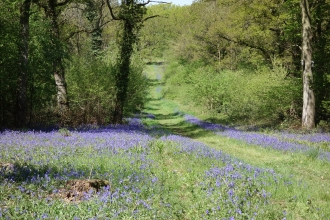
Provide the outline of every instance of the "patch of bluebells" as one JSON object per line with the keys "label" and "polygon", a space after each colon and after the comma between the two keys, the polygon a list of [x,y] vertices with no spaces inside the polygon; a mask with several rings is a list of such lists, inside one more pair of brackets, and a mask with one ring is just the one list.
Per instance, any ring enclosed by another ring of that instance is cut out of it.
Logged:
{"label": "patch of bluebells", "polygon": [[[86,171],[82,170],[78,170],[72,165],[68,163],[61,171],[55,173],[53,168],[49,165],[56,161],[66,158],[74,158],[76,154],[81,153],[87,149],[93,149],[91,157],[102,157],[105,155],[113,156],[122,152],[128,152],[137,147],[143,151],[147,148],[149,144],[154,138],[140,130],[141,125],[138,120],[131,120],[129,125],[125,126],[106,126],[99,129],[94,129],[87,130],[86,128],[75,131],[70,131],[69,136],[63,136],[59,131],[45,132],[36,131],[21,132],[8,130],[0,133],[0,162],[11,162],[10,166],[4,167],[0,167],[0,174],[6,174],[6,179],[18,180],[18,179],[38,184],[45,184],[50,183],[50,172],[54,180],[64,180],[70,178],[81,178],[87,175]],[[131,160],[134,161],[141,158],[133,158],[137,156],[132,153]]]}
{"label": "patch of bluebells", "polygon": [[[137,171],[130,170],[130,167],[126,168],[119,164],[120,170],[110,170],[105,173],[96,175],[105,179],[112,179],[115,172],[118,183],[121,187],[115,190],[111,188],[106,188],[99,192],[100,210],[104,203],[125,200],[125,206],[131,206],[139,199],[141,206],[147,206],[147,202],[141,200],[140,195],[142,189],[139,185],[148,186],[147,182],[156,183],[155,177],[146,174],[154,161],[146,157],[146,152],[150,142],[154,140],[153,136],[148,135],[142,127],[140,119],[131,119],[128,125],[116,126],[105,126],[99,129],[93,128],[88,130],[86,127],[67,133],[64,135],[57,131],[45,132],[40,132],[31,131],[25,132],[11,131],[7,130],[0,134],[0,162],[6,162],[11,166],[0,167],[0,188],[16,192],[12,189],[17,189],[22,195],[27,194],[40,199],[46,196],[48,191],[55,193],[60,189],[54,188],[54,184],[72,179],[86,179],[96,174],[100,168],[95,164],[94,170],[81,170],[73,164],[69,163],[53,167],[54,161],[60,161],[64,158],[73,159],[78,155],[86,152],[90,152],[90,158],[105,157],[114,158],[120,155],[125,157],[133,167],[138,167]],[[83,200],[88,200],[93,198],[89,192],[86,192]],[[5,216],[14,210],[2,210],[1,215]],[[0,207],[6,207],[7,198],[0,202]],[[31,184],[36,186],[28,192],[27,187],[31,188]],[[48,213],[41,213],[42,220]],[[11,199],[17,199],[19,198],[12,194]],[[125,210],[129,208],[120,207],[120,209]],[[118,206],[122,202],[117,202]]]}
{"label": "patch of bluebells", "polygon": [[[140,119],[129,119],[127,125],[95,127],[90,128],[86,126],[69,132],[64,135],[57,131],[46,132],[36,131],[21,132],[8,130],[0,134],[0,161],[15,163],[15,165],[0,169],[0,188],[7,190],[8,195],[0,202],[0,213],[2,217],[9,216],[9,213],[22,213],[27,216],[30,211],[24,210],[15,211],[16,209],[9,204],[19,204],[23,201],[28,202],[36,201],[35,206],[39,204],[51,207],[59,203],[54,198],[50,197],[49,192],[54,194],[60,190],[59,182],[64,182],[70,179],[83,179],[96,177],[109,180],[112,184],[99,191],[96,196],[89,192],[85,192],[81,206],[87,208],[91,202],[101,215],[105,213],[111,219],[120,219],[124,216],[134,216],[138,218],[141,213],[145,216],[161,215],[171,219],[174,204],[165,200],[160,201],[156,199],[160,196],[152,193],[154,189],[161,189],[161,177],[156,175],[151,168],[160,166],[148,155],[152,155],[150,144],[157,139],[148,133],[150,129],[143,127]],[[204,171],[202,181],[196,183],[196,187],[200,188],[209,208],[198,217],[202,218],[221,216],[227,219],[245,216],[253,217],[260,212],[271,196],[264,188],[269,184],[277,184],[280,177],[271,170],[261,169],[241,162],[222,152],[190,139],[174,135],[161,136],[158,140],[176,146],[176,154],[185,154],[191,155],[201,160],[213,160],[215,165]],[[69,162],[59,165],[55,161],[61,161],[65,158],[72,159],[86,152],[91,160],[106,156],[110,161],[120,157],[127,161],[126,165],[118,163],[113,170],[101,170],[96,163],[92,169],[85,170],[79,168]],[[52,218],[51,213],[36,213],[35,218]],[[154,207],[163,207],[156,211]],[[76,215],[76,219],[85,217]],[[65,209],[68,205],[60,206]],[[9,207],[2,210],[1,207]]]}
{"label": "patch of bluebells", "polygon": [[204,129],[212,131],[222,131],[232,129],[234,129],[220,124],[215,124],[201,120],[191,115],[185,114],[184,117],[185,121],[186,121],[192,124],[197,125],[203,128]]}
{"label": "patch of bluebells", "polygon": [[148,113],[146,116],[146,118],[153,119],[157,118],[155,116],[155,115]]}
{"label": "patch of bluebells", "polygon": [[[245,141],[246,143],[260,146],[264,147],[268,148],[267,147],[282,151],[296,152],[307,153],[307,154],[313,150],[311,147],[306,145],[288,141],[282,140],[280,138],[264,134],[252,132],[232,131],[218,132],[215,133],[218,134],[239,140]],[[319,150],[319,159],[322,159],[330,161],[330,152],[326,152],[321,150]]]}
{"label": "patch of bluebells", "polygon": [[277,174],[271,169],[262,169],[242,162],[221,151],[211,148],[202,143],[191,140],[191,139],[175,135],[171,135],[160,138],[160,140],[172,142],[176,144],[180,154],[192,154],[196,157],[202,160],[206,158],[217,161],[220,161],[225,165],[221,166],[214,166],[207,170],[205,172],[204,180],[198,184],[204,190],[207,200],[211,208],[206,210],[206,216],[218,216],[220,212],[222,216],[228,216],[228,219],[243,218],[243,216],[248,216],[252,218],[257,215],[268,202],[271,196],[271,194],[264,189],[268,185],[274,185],[279,184],[281,176]]}
{"label": "patch of bluebells", "polygon": [[[190,123],[197,125],[207,130],[214,131],[216,134],[232,138],[243,141],[249,144],[255,145],[267,148],[271,148],[282,151],[308,153],[313,150],[310,146],[286,140],[284,139],[295,139],[295,137],[301,140],[313,140],[315,143],[318,137],[320,141],[328,141],[329,135],[325,134],[310,134],[305,136],[303,135],[297,135],[285,133],[280,133],[279,137],[255,132],[249,132],[243,131],[233,128],[219,124],[211,124],[213,123],[203,121],[191,115],[185,115],[185,120]],[[318,154],[319,154],[318,158],[321,159],[330,161],[330,152],[319,150]]]}
{"label": "patch of bluebells", "polygon": [[275,135],[283,139],[296,140],[309,142],[318,143],[330,143],[330,134],[326,133],[315,133],[301,134],[297,134],[285,132],[280,132],[282,133],[275,133]]}
{"label": "patch of bluebells", "polygon": [[[3,161],[12,160],[14,152],[15,157],[22,161],[28,162],[35,165],[48,164],[46,163],[52,160],[56,160],[61,157],[73,155],[87,147],[92,147],[100,155],[107,152],[117,153],[121,150],[129,150],[139,145],[142,148],[146,148],[148,144],[153,138],[147,134],[130,129],[124,130],[122,126],[117,129],[111,128],[102,128],[98,130],[82,131],[72,131],[69,136],[62,136],[58,131],[48,132],[35,132],[31,131],[22,133],[17,131],[6,131],[0,134],[1,135],[0,142],[1,149],[0,160]],[[35,156],[40,157],[40,155],[45,155],[40,159],[36,159]]]}

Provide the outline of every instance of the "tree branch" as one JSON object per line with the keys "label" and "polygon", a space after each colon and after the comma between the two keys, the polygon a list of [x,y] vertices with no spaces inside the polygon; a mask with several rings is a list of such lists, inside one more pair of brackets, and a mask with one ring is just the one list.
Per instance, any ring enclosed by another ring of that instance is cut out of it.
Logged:
{"label": "tree branch", "polygon": [[150,3],[152,1],[148,0],[147,2],[139,4],[136,5],[138,6],[144,6]]}
{"label": "tree branch", "polygon": [[220,33],[218,33],[218,35],[219,37],[224,39],[230,42],[231,42],[241,45],[249,47],[255,49],[260,50],[264,55],[267,60],[271,60],[271,57],[267,51],[263,48],[259,46],[254,45],[242,40],[238,39],[237,40],[233,39],[230,38]]}
{"label": "tree branch", "polygon": [[123,20],[118,18],[114,15],[113,10],[111,6],[110,1],[110,0],[106,0],[107,5],[109,9],[111,16],[113,20]]}
{"label": "tree branch", "polygon": [[[81,33],[88,33],[88,34],[92,33],[98,29],[98,28],[94,28],[91,30],[85,29],[81,29],[70,33],[65,39],[65,40],[69,40],[71,38],[75,35]],[[110,22],[111,21],[107,21],[105,22],[102,24],[101,24],[99,28],[102,28],[104,26]]]}
{"label": "tree branch", "polygon": [[152,2],[159,3],[168,4],[172,4],[168,2],[158,1],[148,0],[147,2],[139,4],[136,5],[139,6],[144,6]]}
{"label": "tree branch", "polygon": [[147,20],[152,19],[150,18],[161,17],[160,15],[152,15],[154,16],[150,16],[142,20],[142,23],[146,21]]}

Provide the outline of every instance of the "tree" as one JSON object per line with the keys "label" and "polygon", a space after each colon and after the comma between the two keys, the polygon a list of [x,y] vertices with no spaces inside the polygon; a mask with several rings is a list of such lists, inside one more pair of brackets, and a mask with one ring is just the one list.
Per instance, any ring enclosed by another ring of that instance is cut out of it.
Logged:
{"label": "tree", "polygon": [[63,61],[64,63],[64,52],[63,47],[61,42],[60,27],[58,22],[58,18],[61,12],[60,8],[64,6],[70,2],[70,0],[66,0],[62,2],[58,2],[58,0],[47,0],[45,4],[39,3],[39,4],[45,11],[46,16],[50,19],[51,27],[50,33],[51,35],[51,45],[53,49],[52,54],[53,55],[52,60],[52,70],[55,81],[57,93],[57,105],[58,109],[61,114],[66,112],[69,108],[69,104],[67,96],[67,87],[65,79],[65,71]]}
{"label": "tree", "polygon": [[27,97],[28,83],[28,59],[29,29],[29,22],[30,14],[31,0],[24,0],[20,8],[20,39],[21,41],[19,47],[19,57],[20,55],[19,70],[17,84],[16,106],[15,111],[15,126],[18,127],[26,126],[27,124],[28,101]]}
{"label": "tree", "polygon": [[302,16],[302,53],[303,75],[303,103],[302,122],[302,126],[308,130],[315,128],[315,98],[313,88],[312,57],[312,44],[311,46],[312,40],[311,19],[308,0],[300,0],[300,4]]}
{"label": "tree", "polygon": [[330,5],[328,1],[324,0],[318,0],[311,12],[313,23],[314,30],[313,35],[313,59],[315,62],[313,70],[313,78],[315,97],[315,108],[316,114],[315,119],[315,123],[318,123],[322,120],[326,121],[330,119],[330,79],[329,75],[330,63],[328,62],[328,58],[330,55],[330,51],[328,50],[330,41]]}
{"label": "tree", "polygon": [[0,129],[5,128],[12,127],[15,123],[15,110],[16,106],[17,86],[17,73],[19,73],[18,66],[17,64],[20,62],[18,58],[19,54],[18,55],[19,50],[18,45],[20,45],[19,32],[19,18],[20,16],[19,7],[16,7],[21,5],[21,1],[17,4],[13,4],[13,1],[0,1]]}
{"label": "tree", "polygon": [[146,13],[146,7],[144,7],[152,1],[149,0],[143,3],[139,3],[134,0],[123,0],[121,5],[119,6],[119,10],[118,15],[115,15],[111,3],[107,0],[107,4],[112,18],[115,20],[122,21],[122,31],[121,36],[119,40],[119,53],[117,61],[117,68],[115,76],[116,86],[115,109],[114,109],[112,122],[115,124],[123,124],[123,115],[124,105],[126,101],[127,97],[127,92],[129,80],[130,69],[131,61],[131,57],[133,53],[134,47],[138,40],[138,35],[139,31],[142,26],[143,22],[149,19],[158,16],[156,15],[145,18],[143,17]]}
{"label": "tree", "polygon": [[86,7],[84,11],[86,17],[90,24],[92,28],[91,32],[92,44],[92,49],[94,56],[99,56],[102,48],[102,38],[103,26],[108,22],[104,22],[103,7],[105,5],[105,1],[103,0],[99,1],[91,0],[87,0],[86,3]]}

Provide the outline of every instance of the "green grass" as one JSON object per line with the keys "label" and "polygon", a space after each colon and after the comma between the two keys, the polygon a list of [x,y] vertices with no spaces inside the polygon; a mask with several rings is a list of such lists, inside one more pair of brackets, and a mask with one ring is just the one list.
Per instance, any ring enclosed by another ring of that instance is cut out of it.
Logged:
{"label": "green grass", "polygon": [[[256,146],[245,144],[244,142],[235,140],[217,135],[212,132],[204,130],[194,125],[186,123],[181,115],[176,115],[173,110],[178,111],[181,109],[187,109],[187,106],[183,107],[178,101],[164,100],[166,99],[157,100],[150,98],[147,109],[148,113],[154,114],[157,117],[153,120],[146,121],[147,124],[157,125],[168,130],[173,133],[188,137],[204,143],[209,146],[224,152],[247,163],[260,167],[273,169],[287,179],[292,183],[291,187],[285,188],[281,187],[277,189],[269,205],[271,209],[283,209],[288,210],[288,219],[330,219],[330,163],[328,162],[315,159],[318,152],[311,151],[307,156],[295,153],[281,152],[275,150],[262,148]],[[315,214],[311,209],[317,207],[326,210],[326,217]],[[191,112],[198,113],[196,110],[189,106]],[[151,72],[150,76],[152,79],[153,75]],[[202,119],[206,115],[201,115]],[[150,97],[153,97],[153,92]]]}

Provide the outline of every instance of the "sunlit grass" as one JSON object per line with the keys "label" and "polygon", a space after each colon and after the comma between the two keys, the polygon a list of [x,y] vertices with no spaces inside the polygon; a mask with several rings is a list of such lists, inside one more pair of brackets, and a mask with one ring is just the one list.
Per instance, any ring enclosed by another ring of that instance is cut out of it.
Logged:
{"label": "sunlit grass", "polygon": [[[207,131],[197,126],[192,125],[188,123],[181,117],[172,118],[170,112],[170,108],[165,106],[169,104],[164,104],[157,114],[161,114],[162,111],[168,115],[168,120],[161,119],[156,117],[152,124],[159,124],[163,127],[165,127],[175,133],[193,138],[215,148],[225,152],[248,163],[261,167],[269,168],[273,169],[284,177],[289,179],[292,184],[290,187],[277,189],[273,196],[272,201],[274,211],[278,210],[282,208],[286,209],[288,214],[287,219],[327,219],[330,215],[330,210],[327,205],[330,204],[330,163],[322,160],[316,160],[320,153],[319,149],[327,151],[328,147],[328,142],[312,143],[305,140],[298,140],[293,137],[290,141],[307,145],[313,147],[306,154],[302,154],[290,152],[281,152],[268,148],[261,148],[257,146],[244,143],[245,142],[214,134],[212,131]],[[311,212],[311,207],[319,207],[325,211],[325,216],[321,216]],[[199,113],[189,105],[190,112]],[[168,101],[175,105],[174,101]],[[179,108],[187,110],[187,106],[184,108]],[[201,118],[205,117],[205,115],[201,115]],[[150,111],[152,114],[156,111]]]}

